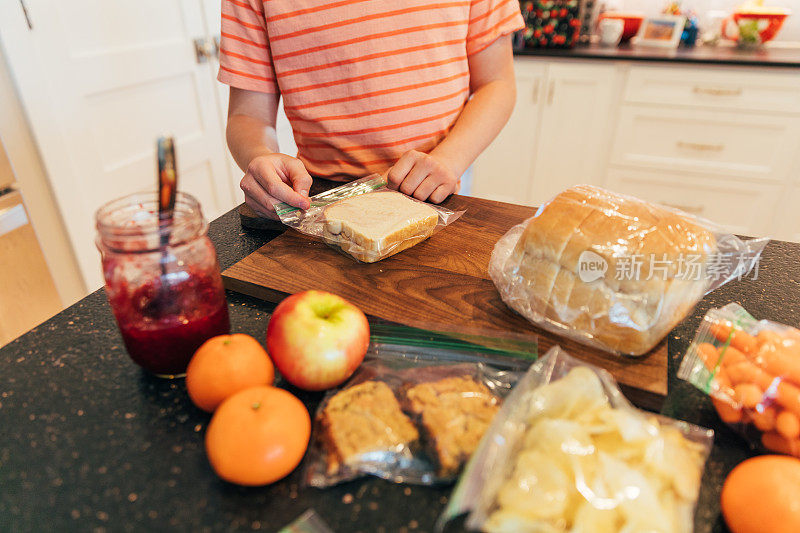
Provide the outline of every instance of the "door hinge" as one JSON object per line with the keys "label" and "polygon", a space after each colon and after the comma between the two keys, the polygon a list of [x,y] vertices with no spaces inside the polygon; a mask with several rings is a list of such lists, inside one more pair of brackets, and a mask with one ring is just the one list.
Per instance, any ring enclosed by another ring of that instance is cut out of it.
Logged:
{"label": "door hinge", "polygon": [[31,30],[33,29],[33,26],[31,18],[24,0],[19,0],[28,28]]}

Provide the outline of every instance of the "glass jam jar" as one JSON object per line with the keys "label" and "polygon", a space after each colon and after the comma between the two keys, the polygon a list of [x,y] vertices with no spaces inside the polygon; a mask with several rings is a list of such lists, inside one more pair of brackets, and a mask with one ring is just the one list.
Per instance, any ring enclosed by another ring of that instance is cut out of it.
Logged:
{"label": "glass jam jar", "polygon": [[[159,226],[157,193],[132,194],[104,205],[96,212],[97,245],[101,253],[106,293],[129,355],[142,368],[160,377],[177,377],[184,375],[189,361],[198,347],[209,338],[230,332],[228,310],[215,250],[206,233],[208,227],[197,200],[185,193],[177,192],[172,225],[168,229]],[[169,245],[162,250],[160,246],[161,234],[169,231]]]}

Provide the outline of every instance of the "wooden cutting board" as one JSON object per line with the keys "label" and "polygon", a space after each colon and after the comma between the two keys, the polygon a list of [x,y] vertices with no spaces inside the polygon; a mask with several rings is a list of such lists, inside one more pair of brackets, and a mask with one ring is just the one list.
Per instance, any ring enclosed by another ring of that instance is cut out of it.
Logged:
{"label": "wooden cutting board", "polygon": [[339,294],[360,307],[366,314],[413,327],[425,324],[438,331],[487,334],[532,333],[538,336],[539,353],[544,354],[551,346],[559,344],[574,356],[607,369],[617,379],[628,398],[641,407],[659,411],[667,392],[667,348],[665,339],[650,353],[638,358],[625,358],[590,348],[535,327],[504,304],[489,277],[487,269],[491,253],[496,242],[509,228],[534,215],[534,208],[454,195],[444,205],[450,209],[467,211],[461,218],[418,245],[380,262],[369,264],[358,263],[323,243],[289,230],[222,273],[226,288],[276,303],[290,294],[309,289],[325,290]]}

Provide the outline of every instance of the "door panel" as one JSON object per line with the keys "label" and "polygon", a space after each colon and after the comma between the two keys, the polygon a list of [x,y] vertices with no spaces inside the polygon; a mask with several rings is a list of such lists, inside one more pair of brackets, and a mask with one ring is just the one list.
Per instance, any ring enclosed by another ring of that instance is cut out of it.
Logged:
{"label": "door panel", "polygon": [[0,7],[0,28],[8,58],[18,83],[18,88],[42,153],[54,191],[84,277],[90,289],[102,284],[97,252],[94,245],[93,214],[100,205],[125,193],[156,187],[155,139],[166,132],[176,136],[177,159],[181,190],[199,197],[207,217],[214,218],[234,205],[211,64],[196,62],[193,39],[206,37],[201,0],[142,0],[135,2],[28,0],[27,5],[35,30],[20,29],[19,4]]}
{"label": "door panel", "polygon": [[528,204],[532,177],[531,173],[534,163],[533,157],[546,73],[546,65],[539,61],[522,61],[518,59],[515,63],[515,69],[517,88],[517,99],[515,108],[509,121],[499,135],[478,158],[475,164],[475,177],[472,194],[477,197],[518,204]]}
{"label": "door panel", "polygon": [[551,63],[548,69],[548,86],[541,114],[541,128],[537,146],[532,186],[529,202],[538,206],[569,186],[582,183],[601,184],[604,178],[603,171],[606,165],[607,148],[610,144],[612,117],[611,110],[615,101],[617,80],[616,67],[611,65],[569,64]]}

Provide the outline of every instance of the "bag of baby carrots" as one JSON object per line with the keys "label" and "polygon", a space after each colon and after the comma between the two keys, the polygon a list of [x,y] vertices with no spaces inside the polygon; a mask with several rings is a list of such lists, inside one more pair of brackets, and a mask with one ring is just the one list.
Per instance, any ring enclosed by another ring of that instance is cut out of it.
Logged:
{"label": "bag of baby carrots", "polygon": [[730,304],[720,309],[711,309],[706,315],[679,368],[678,377],[691,383],[711,397],[714,407],[722,420],[736,429],[750,441],[771,451],[800,457],[800,330],[781,324],[765,320],[757,320],[737,304]]}

